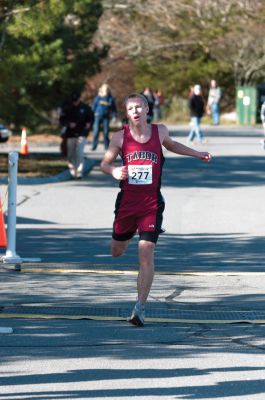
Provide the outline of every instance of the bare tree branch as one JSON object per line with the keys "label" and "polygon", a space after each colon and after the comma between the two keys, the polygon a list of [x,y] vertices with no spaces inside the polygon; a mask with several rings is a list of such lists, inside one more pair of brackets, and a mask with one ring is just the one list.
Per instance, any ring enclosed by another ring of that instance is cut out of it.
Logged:
{"label": "bare tree branch", "polygon": [[[192,55],[194,49],[198,49],[219,61],[230,64],[233,69],[237,81],[248,81],[254,78],[264,67],[264,53],[265,22],[264,5],[262,0],[132,0],[122,0],[118,3],[112,0],[104,0],[105,11],[100,24],[97,39],[110,46],[110,58],[115,59],[116,57],[133,58],[143,57],[147,60],[154,60],[158,57],[167,60],[175,60],[183,56],[183,48]],[[259,45],[254,48],[250,43],[255,43],[259,38]],[[242,44],[242,37],[250,38]],[[259,25],[259,30],[255,29],[255,25]]]}

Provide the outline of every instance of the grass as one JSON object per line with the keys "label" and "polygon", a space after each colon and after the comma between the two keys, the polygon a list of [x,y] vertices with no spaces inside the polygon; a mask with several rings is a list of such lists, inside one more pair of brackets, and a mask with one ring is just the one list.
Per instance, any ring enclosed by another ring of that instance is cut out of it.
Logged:
{"label": "grass", "polygon": [[[59,154],[51,154],[35,153],[24,156],[20,155],[18,162],[18,177],[47,177],[56,175],[68,168],[66,159]],[[0,154],[0,177],[4,177],[8,175],[8,154]]]}

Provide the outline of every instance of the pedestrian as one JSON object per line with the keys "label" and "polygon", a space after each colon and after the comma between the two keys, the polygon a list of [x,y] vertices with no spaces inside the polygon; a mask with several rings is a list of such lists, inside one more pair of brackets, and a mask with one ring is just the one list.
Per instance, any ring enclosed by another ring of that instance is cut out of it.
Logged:
{"label": "pedestrian", "polygon": [[155,122],[160,121],[162,117],[162,113],[161,108],[162,110],[162,106],[164,103],[162,93],[158,90],[154,92],[154,99],[153,116],[153,121]]}
{"label": "pedestrian", "polygon": [[[152,285],[154,274],[154,252],[157,240],[162,230],[163,213],[165,205],[160,191],[162,167],[164,162],[162,146],[174,153],[194,157],[206,162],[211,161],[211,155],[207,152],[199,152],[171,139],[165,125],[148,124],[147,119],[149,109],[147,99],[141,94],[133,93],[125,98],[125,105],[128,122],[121,130],[114,134],[104,158],[101,163],[101,169],[105,173],[120,181],[120,189],[116,201],[111,247],[112,256],[117,257],[123,255],[132,237],[137,231],[139,235],[138,253],[140,265],[137,282],[138,297],[130,318],[129,322],[137,326],[144,326],[144,308]],[[115,166],[114,162],[120,154],[123,166]]]}
{"label": "pedestrian", "polygon": [[147,118],[147,122],[150,123],[152,122],[154,117],[154,113],[155,97],[152,91],[149,87],[145,87],[142,93],[140,94],[143,94],[147,100],[148,104],[149,111],[148,112]]}
{"label": "pedestrian", "polygon": [[93,152],[97,148],[99,139],[99,135],[101,127],[103,124],[104,143],[105,151],[108,147],[109,143],[109,127],[111,116],[114,121],[117,116],[116,103],[114,98],[111,93],[109,85],[104,83],[98,90],[98,94],[95,98],[93,102],[92,109],[94,113],[93,137],[92,148]]}
{"label": "pedestrian", "polygon": [[157,93],[158,98],[159,96],[160,108],[160,119],[163,119],[165,115],[165,110],[166,100],[164,95],[162,91],[158,90]]}
{"label": "pedestrian", "polygon": [[84,148],[87,141],[87,137],[93,123],[93,114],[91,108],[83,102],[81,100],[81,94],[77,91],[73,91],[69,99],[66,100],[60,110],[59,121],[62,127],[61,135],[66,147],[63,149],[68,160],[68,165],[70,173],[73,178],[80,179],[83,177],[84,160]]}
{"label": "pedestrian", "polygon": [[204,113],[205,106],[203,98],[201,91],[201,86],[197,84],[193,87],[192,93],[189,97],[188,99],[188,103],[190,112],[191,119],[190,126],[191,124],[191,129],[187,139],[188,143],[189,143],[193,142],[195,135],[196,135],[198,143],[203,143],[203,134],[201,128],[201,119]]}
{"label": "pedestrian", "polygon": [[212,117],[212,121],[213,125],[218,125],[220,122],[220,107],[219,105],[221,97],[221,89],[217,84],[216,80],[211,80],[210,85],[210,87],[208,95],[207,107],[207,111]]}
{"label": "pedestrian", "polygon": [[[265,135],[265,99],[261,106],[260,115],[261,123],[262,121],[264,135]],[[264,151],[265,147],[265,138],[260,140],[261,147]]]}
{"label": "pedestrian", "polygon": [[190,86],[188,92],[188,99],[192,96],[194,92],[193,91],[194,87],[193,89],[193,86]]}

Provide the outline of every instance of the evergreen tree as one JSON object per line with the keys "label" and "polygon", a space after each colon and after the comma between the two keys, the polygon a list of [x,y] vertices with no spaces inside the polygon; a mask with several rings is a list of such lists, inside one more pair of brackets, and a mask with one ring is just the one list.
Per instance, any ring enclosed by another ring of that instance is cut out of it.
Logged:
{"label": "evergreen tree", "polygon": [[24,125],[35,127],[39,122],[50,121],[51,116],[50,111],[58,106],[73,89],[81,90],[86,78],[99,71],[99,60],[107,53],[104,47],[98,48],[92,45],[92,40],[97,28],[99,19],[102,13],[101,0],[26,0],[22,1],[10,0],[3,0],[0,5],[0,91],[1,97],[0,118],[7,123],[13,123],[17,126]]}

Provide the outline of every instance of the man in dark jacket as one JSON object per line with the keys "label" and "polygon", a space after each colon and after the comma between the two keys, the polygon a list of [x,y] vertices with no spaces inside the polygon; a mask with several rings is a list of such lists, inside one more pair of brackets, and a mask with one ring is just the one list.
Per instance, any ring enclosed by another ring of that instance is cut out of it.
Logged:
{"label": "man in dark jacket", "polygon": [[201,93],[201,89],[200,85],[195,85],[193,88],[193,92],[191,96],[189,98],[189,106],[191,118],[191,123],[190,121],[191,129],[188,138],[188,142],[192,142],[195,136],[196,135],[198,143],[202,143],[203,141],[203,136],[200,125],[201,119],[204,113],[205,107],[204,101]]}
{"label": "man in dark jacket", "polygon": [[60,110],[60,116],[59,120],[62,127],[62,137],[67,141],[67,149],[68,167],[73,178],[81,179],[83,174],[84,156],[84,149],[87,139],[88,134],[93,122],[93,114],[90,107],[81,101],[80,97],[80,93],[75,91],[71,95],[71,99],[65,102]]}

